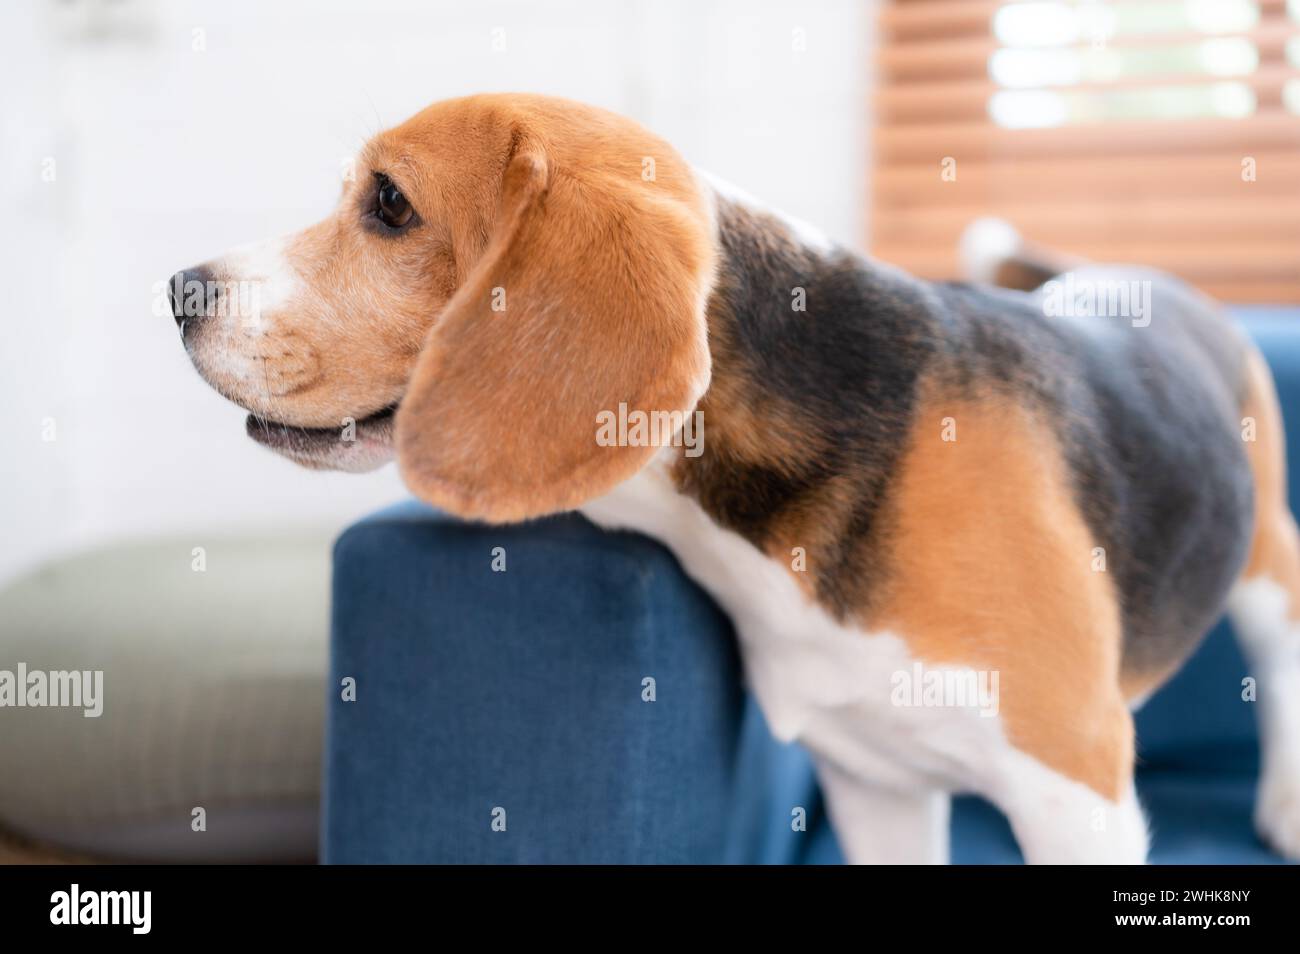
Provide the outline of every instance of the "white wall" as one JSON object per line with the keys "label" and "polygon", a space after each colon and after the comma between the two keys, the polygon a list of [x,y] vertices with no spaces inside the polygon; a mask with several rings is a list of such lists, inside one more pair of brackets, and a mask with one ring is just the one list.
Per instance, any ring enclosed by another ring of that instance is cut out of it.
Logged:
{"label": "white wall", "polygon": [[[0,350],[0,580],[50,554],[131,536],[324,523],[335,527],[405,494],[392,468],[363,477],[302,472],[244,437],[241,412],[203,385],[185,360],[171,318],[152,313],[155,282],[243,241],[296,229],[326,213],[337,196],[341,164],[368,135],[438,98],[485,90],[532,90],[580,98],[636,117],[672,141],[689,159],[856,245],[861,234],[865,174],[867,39],[871,10],[866,0],[670,0],[630,3],[596,0],[399,3],[118,0],[10,0],[0,7],[0,274],[6,304]],[[504,30],[505,50],[492,49],[497,29]]]}

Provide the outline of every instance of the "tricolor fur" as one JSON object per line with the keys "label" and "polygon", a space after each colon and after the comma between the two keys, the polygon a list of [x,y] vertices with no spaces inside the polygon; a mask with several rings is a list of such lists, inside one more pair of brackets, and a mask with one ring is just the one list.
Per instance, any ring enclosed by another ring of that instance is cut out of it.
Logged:
{"label": "tricolor fur", "polygon": [[[1050,317],[1040,291],[922,282],[842,248],[689,166],[665,143],[626,119],[563,100],[500,94],[439,103],[370,143],[335,215],[300,234],[185,274],[216,282],[267,281],[274,292],[255,322],[227,314],[181,321],[194,364],[218,390],[250,410],[250,434],[307,466],[365,469],[395,456],[410,488],[422,498],[464,517],[504,522],[575,508],[604,524],[634,528],[663,540],[736,622],[749,680],[776,734],[803,742],[815,756],[836,830],[851,860],[943,860],[949,792],[977,791],[1005,810],[1029,861],[1143,861],[1147,834],[1133,791],[1134,739],[1130,708],[1176,670],[1230,599],[1267,693],[1261,830],[1281,852],[1300,857],[1300,547],[1285,499],[1281,421],[1267,368],[1214,305],[1173,278],[1149,271],[1079,267],[1074,278],[1151,283],[1147,325],[1094,315]],[[703,415],[703,452],[597,441],[597,420],[618,409]],[[900,702],[897,681],[906,673],[998,674],[997,712]],[[1051,276],[1003,229],[996,256],[970,256],[991,276],[1027,288]],[[415,213],[400,229],[375,224],[376,189],[398,187]]]}

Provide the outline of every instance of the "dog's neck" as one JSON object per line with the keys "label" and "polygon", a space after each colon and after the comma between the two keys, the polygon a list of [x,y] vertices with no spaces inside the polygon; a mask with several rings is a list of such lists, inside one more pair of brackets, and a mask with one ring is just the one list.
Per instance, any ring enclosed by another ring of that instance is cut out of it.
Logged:
{"label": "dog's neck", "polygon": [[679,490],[694,497],[717,523],[737,532],[774,558],[789,559],[793,548],[817,549],[820,571],[808,579],[818,599],[839,615],[863,606],[878,551],[874,546],[888,499],[888,484],[908,430],[919,372],[927,360],[933,337],[925,332],[925,285],[846,250],[809,244],[776,216],[726,198],[718,199],[719,273],[706,313],[713,365],[711,386],[700,403],[704,438],[702,455],[677,461],[672,473]]}

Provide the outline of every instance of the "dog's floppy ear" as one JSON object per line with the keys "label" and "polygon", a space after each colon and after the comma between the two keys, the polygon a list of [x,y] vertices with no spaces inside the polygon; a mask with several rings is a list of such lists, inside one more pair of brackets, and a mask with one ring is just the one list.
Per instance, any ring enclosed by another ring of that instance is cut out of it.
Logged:
{"label": "dog's floppy ear", "polygon": [[598,415],[629,411],[690,413],[708,384],[710,370],[703,302],[712,278],[713,256],[708,213],[683,165],[669,185],[642,178],[642,154],[633,147],[604,162],[588,153],[567,166],[541,138],[516,130],[502,179],[495,228],[484,253],[428,333],[395,422],[397,454],[402,477],[416,495],[459,516],[507,522],[574,508],[634,474],[657,450],[650,446],[601,446]]}

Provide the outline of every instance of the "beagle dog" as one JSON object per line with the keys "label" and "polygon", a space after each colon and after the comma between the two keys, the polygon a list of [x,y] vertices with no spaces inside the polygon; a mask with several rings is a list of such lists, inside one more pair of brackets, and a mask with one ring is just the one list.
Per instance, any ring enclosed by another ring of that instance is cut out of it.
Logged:
{"label": "beagle dog", "polygon": [[[748,681],[777,737],[800,740],[813,755],[834,829],[851,862],[941,862],[947,855],[949,793],[978,792],[1005,812],[1028,862],[1143,862],[1149,838],[1133,785],[1135,746],[1131,709],[1176,670],[1227,606],[1258,676],[1264,750],[1257,828],[1281,854],[1300,859],[1300,546],[1285,491],[1282,421],[1269,372],[1257,352],[1209,300],[1163,273],[1082,265],[1059,277],[1011,241],[983,252],[986,275],[1021,287],[924,282],[842,247],[692,168],[666,143],[630,120],[574,102],[534,95],[483,95],[438,103],[368,143],[333,215],[295,235],[249,247],[174,277],[171,300],[189,358],[212,387],[247,410],[251,438],[305,467],[367,470],[394,458],[415,495],[467,520],[518,521],[575,508],[602,525],[635,529],[662,540],[736,623]],[[1106,295],[1052,297],[1066,277],[1074,287],[1130,282],[1150,305],[1143,319],[1108,313]],[[694,453],[675,438],[689,416],[704,428]],[[668,424],[647,440],[645,419]]]}

